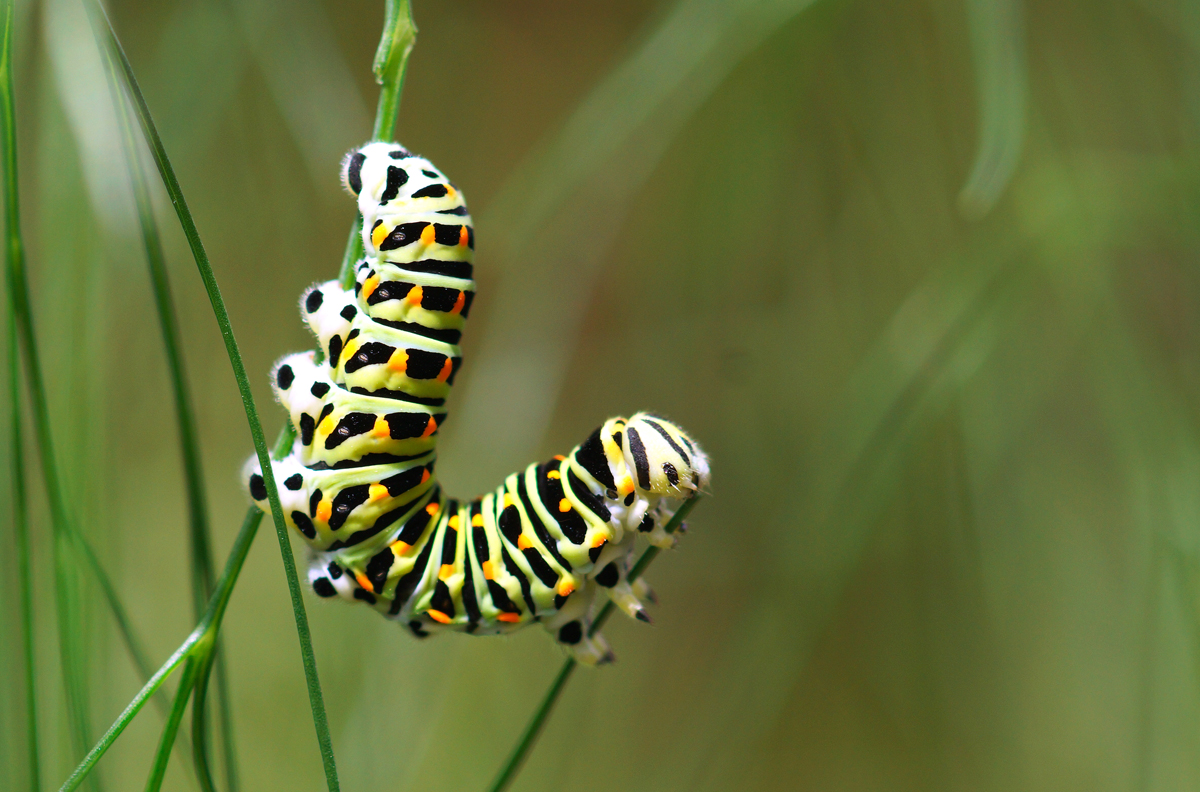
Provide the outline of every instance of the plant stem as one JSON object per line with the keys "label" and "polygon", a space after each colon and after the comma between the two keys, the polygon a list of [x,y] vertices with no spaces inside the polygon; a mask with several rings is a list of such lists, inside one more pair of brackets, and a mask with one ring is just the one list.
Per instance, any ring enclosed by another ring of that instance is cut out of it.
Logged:
{"label": "plant stem", "polygon": [[[372,140],[392,142],[409,58],[415,43],[417,31],[412,15],[410,0],[386,0],[384,26],[373,64],[373,71],[377,81],[381,86],[372,136]],[[361,236],[361,217],[356,217],[351,229],[339,274],[339,281],[343,288],[350,289],[354,284],[354,265],[364,252]]]}
{"label": "plant stem", "polygon": [[167,766],[175,740],[196,676],[198,660],[190,654],[185,663],[184,669],[171,711],[165,724],[146,787],[146,792],[159,792],[166,772]]}
{"label": "plant stem", "polygon": [[[577,664],[573,658],[568,657],[521,736],[505,764],[489,788],[489,792],[501,792],[512,782],[530,753],[557,701],[570,678]],[[627,581],[631,583],[639,578],[649,564],[659,554],[659,548],[653,546],[646,549],[627,575]],[[687,515],[699,501],[702,496],[695,496],[681,504],[664,529],[669,534],[674,533]],[[609,601],[603,607],[588,629],[588,637],[595,635],[614,610],[613,602]]]}

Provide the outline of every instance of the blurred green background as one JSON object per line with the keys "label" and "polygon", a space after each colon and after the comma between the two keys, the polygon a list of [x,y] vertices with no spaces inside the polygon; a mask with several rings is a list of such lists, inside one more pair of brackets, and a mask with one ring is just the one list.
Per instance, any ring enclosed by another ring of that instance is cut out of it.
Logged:
{"label": "blurred green background", "polygon": [[[711,453],[714,484],[677,551],[659,559],[648,574],[661,598],[653,628],[616,618],[606,630],[620,663],[576,673],[515,790],[1175,790],[1200,785],[1200,4],[1173,0],[612,0],[414,0],[419,36],[398,123],[400,141],[437,162],[466,192],[478,226],[477,298],[438,467],[451,492],[477,494],[529,460],[569,449],[606,416],[650,408],[684,425]],[[39,328],[74,514],[97,545],[156,664],[191,630],[183,483],[164,360],[110,99],[83,11],[74,0],[18,3],[16,60],[23,197]],[[274,358],[311,345],[295,307],[302,288],[335,275],[354,207],[336,181],[339,156],[368,136],[377,93],[369,71],[383,8],[366,0],[117,0],[109,5],[201,229],[251,372],[269,437],[283,422],[266,382]],[[421,643],[368,611],[307,598],[344,789],[484,789],[563,660],[540,629],[492,640],[453,635]],[[244,790],[319,790],[323,782],[277,543],[265,524],[232,601],[225,632]],[[252,447],[224,350],[178,226],[156,186],[199,418],[218,557],[223,560],[247,504],[237,474]],[[44,771],[53,789],[74,765],[60,689],[45,498],[33,487]],[[14,561],[0,557],[0,711],[0,788],[23,789],[25,745]],[[91,578],[79,575],[88,608],[93,733],[105,728],[140,686]],[[148,707],[99,767],[107,789],[140,789],[163,720]],[[166,788],[196,789],[186,766],[173,760]]]}

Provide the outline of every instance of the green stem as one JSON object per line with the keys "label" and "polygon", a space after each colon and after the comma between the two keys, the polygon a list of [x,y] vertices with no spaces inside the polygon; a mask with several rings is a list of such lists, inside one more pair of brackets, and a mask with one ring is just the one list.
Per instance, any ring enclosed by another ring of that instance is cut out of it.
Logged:
{"label": "green stem", "polygon": [[159,792],[166,772],[167,766],[179,727],[182,720],[195,679],[199,661],[190,655],[186,661],[185,666],[170,714],[164,726],[160,741],[146,786],[146,792]]}
{"label": "green stem", "polygon": [[233,332],[229,316],[205,250],[176,176],[130,64],[98,0],[85,0],[104,52],[119,66],[127,89],[134,102],[136,114],[191,250],[224,342],[241,398],[266,489],[282,557],[290,595],[316,733],[329,791],[334,792],[339,789],[333,751],[306,613],[267,446],[240,351]]}
{"label": "green stem", "polygon": [[193,693],[192,724],[193,746],[193,763],[198,782],[202,792],[215,792],[215,785],[212,778],[206,750],[207,738],[207,726],[204,714],[206,706],[207,685],[217,653],[215,652],[201,660],[197,673]]}
{"label": "green stem", "polygon": [[[557,701],[570,678],[577,664],[573,658],[568,657],[521,736],[505,764],[489,788],[489,792],[500,792],[509,786],[529,755]],[[639,578],[646,568],[659,553],[659,548],[653,546],[646,549],[627,575],[627,580],[631,583]],[[669,534],[673,534],[686,516],[697,504],[702,496],[696,496],[681,504],[664,529]],[[596,634],[614,610],[613,602],[608,601],[589,627],[588,637]]]}
{"label": "green stem", "polygon": [[14,17],[14,0],[3,0],[4,24],[0,57],[0,120],[4,174],[6,265],[9,296],[23,354],[40,456],[42,475],[48,498],[54,536],[53,541],[56,601],[62,666],[72,738],[80,751],[90,744],[85,668],[80,664],[78,641],[82,639],[68,560],[68,538],[71,533],[64,495],[55,459],[47,397],[36,341],[20,226],[15,109],[13,90],[12,57]]}
{"label": "green stem", "polygon": [[14,314],[9,310],[8,332],[9,346],[8,351],[11,418],[11,469],[13,517],[20,595],[20,610],[23,650],[26,715],[27,722],[26,735],[29,768],[28,773],[30,791],[37,792],[41,789],[38,729],[37,687],[33,619],[33,599],[21,422],[19,370],[17,331]]}
{"label": "green stem", "polygon": [[[384,26],[373,64],[373,71],[377,81],[381,86],[372,136],[372,140],[385,141],[394,140],[395,127],[409,58],[415,44],[417,29],[413,20],[410,0],[386,0]],[[339,281],[343,288],[350,289],[354,284],[354,265],[364,252],[361,236],[361,217],[357,217],[352,226],[339,273]]]}

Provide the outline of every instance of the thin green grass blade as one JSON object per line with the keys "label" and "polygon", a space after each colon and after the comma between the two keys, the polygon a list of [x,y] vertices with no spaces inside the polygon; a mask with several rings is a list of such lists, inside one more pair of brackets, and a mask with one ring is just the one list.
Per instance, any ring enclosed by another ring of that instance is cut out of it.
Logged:
{"label": "thin green grass blade", "polygon": [[[570,678],[577,664],[573,658],[569,658],[565,662],[521,736],[505,764],[489,788],[489,792],[501,792],[511,784],[533,748],[558,699]],[[696,496],[684,502],[663,529],[669,534],[673,534],[703,496]],[[653,546],[646,549],[627,575],[627,580],[631,583],[640,577],[659,552],[659,548]],[[613,602],[609,601],[603,607],[590,627],[588,633],[590,637],[598,632],[614,610]]]}
{"label": "thin green grass blade", "polygon": [[33,614],[33,599],[22,434],[21,426],[19,354],[15,316],[10,309],[8,325],[9,347],[8,351],[11,412],[11,440],[10,459],[13,517],[20,596],[20,614],[24,672],[26,719],[26,740],[28,759],[28,777],[30,791],[37,792],[41,789],[37,693],[37,678],[35,656]]}
{"label": "thin green grass blade", "polygon": [[103,9],[96,0],[87,0],[86,4],[103,52],[118,66],[126,88],[133,100],[136,114],[193,255],[221,333],[243,404],[252,438],[268,494],[292,604],[311,707],[328,788],[332,792],[339,789],[331,739],[311,641],[311,634],[297,576],[295,563],[282,513],[267,446],[244,365],[220,291],[194,221],[130,64]]}
{"label": "thin green grass blade", "polygon": [[20,225],[17,162],[15,106],[13,91],[12,58],[14,11],[14,0],[4,0],[4,26],[0,48],[0,131],[4,172],[6,267],[10,303],[24,358],[44,482],[49,502],[53,531],[54,569],[60,652],[72,741],[81,752],[91,743],[87,699],[86,666],[80,646],[82,628],[73,578],[74,569],[69,556],[69,538],[71,531],[53,445],[48,404],[37,347]]}

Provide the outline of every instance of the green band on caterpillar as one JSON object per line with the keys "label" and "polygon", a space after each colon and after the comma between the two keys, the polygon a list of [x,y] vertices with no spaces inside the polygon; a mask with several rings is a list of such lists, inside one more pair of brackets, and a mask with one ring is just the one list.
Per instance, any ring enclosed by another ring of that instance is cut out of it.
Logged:
{"label": "green band on caterpillar", "polygon": [[[654,546],[670,547],[676,539],[663,529],[680,504],[709,485],[707,456],[675,425],[646,413],[608,420],[570,453],[510,475],[496,490],[466,503],[447,498],[438,486],[435,470],[437,436],[448,415],[444,405],[462,360],[458,345],[474,297],[472,221],[461,192],[428,161],[395,144],[373,142],[349,154],[343,162],[342,183],[358,200],[366,256],[356,265],[354,289],[346,291],[335,280],[312,287],[301,297],[301,310],[322,351],[290,355],[277,363],[271,380],[298,434],[290,456],[274,464],[286,521],[312,548],[309,581],[317,595],[363,601],[420,637],[445,629],[496,635],[538,621],[580,661],[593,664],[613,659],[602,636],[587,636],[591,622],[606,597],[632,617],[648,621],[642,600],[652,595],[643,581],[627,582],[635,537],[642,533]],[[253,460],[248,465],[249,490],[261,508],[268,508],[261,476]]]}

